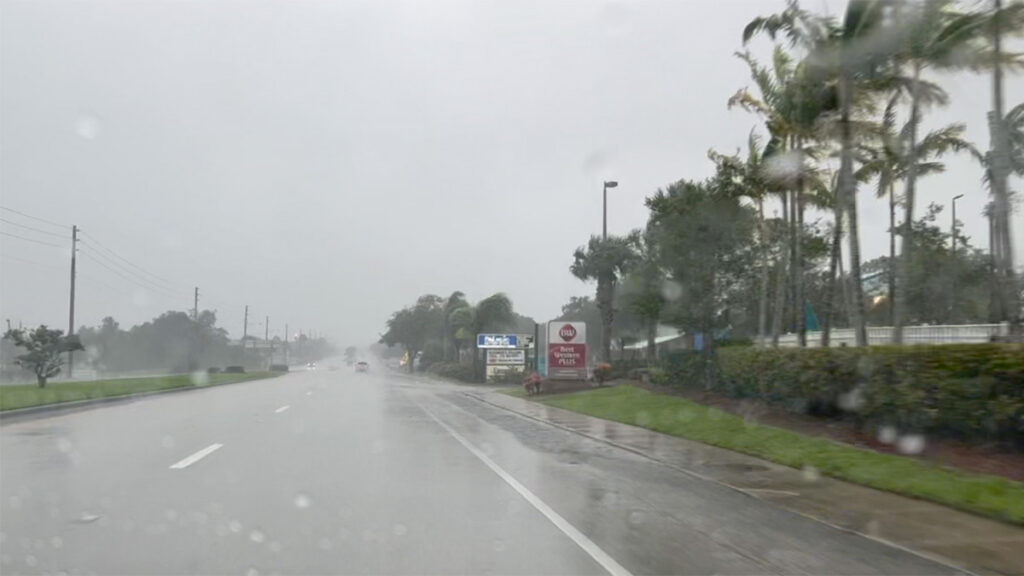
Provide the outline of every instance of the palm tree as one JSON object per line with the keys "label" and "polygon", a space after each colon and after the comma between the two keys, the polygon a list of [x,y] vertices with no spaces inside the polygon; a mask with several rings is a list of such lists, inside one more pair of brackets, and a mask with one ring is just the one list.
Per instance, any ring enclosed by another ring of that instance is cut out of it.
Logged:
{"label": "palm tree", "polygon": [[601,314],[602,323],[601,340],[601,360],[609,363],[611,359],[611,332],[614,319],[614,295],[617,282],[638,261],[639,232],[635,231],[624,237],[609,236],[605,240],[598,236],[591,236],[587,246],[578,248],[574,253],[574,263],[569,267],[572,274],[583,281],[597,280],[596,302]]}
{"label": "palm tree", "polygon": [[665,303],[664,289],[665,273],[661,265],[659,250],[654,231],[648,228],[643,235],[639,247],[639,255],[637,265],[623,280],[623,295],[631,313],[644,323],[646,331],[646,357],[649,363],[657,360],[657,349],[656,342],[657,330]]}
{"label": "palm tree", "polygon": [[463,306],[453,309],[449,314],[450,325],[455,329],[456,342],[472,341],[474,349],[473,360],[474,371],[479,374],[479,353],[476,349],[476,334],[504,330],[514,322],[514,314],[511,300],[503,293],[496,293],[478,302],[475,306],[471,306],[463,300]]}
{"label": "palm tree", "polygon": [[[896,233],[895,209],[897,202],[894,184],[907,178],[911,169],[907,138],[910,131],[909,123],[900,130],[896,130],[896,108],[901,94],[897,92],[891,95],[884,110],[881,123],[878,128],[878,145],[861,147],[865,154],[860,160],[861,165],[854,175],[862,183],[877,177],[877,198],[889,197],[889,225],[890,247],[888,279],[888,296],[890,323],[895,321],[896,265],[895,237]],[[949,152],[971,152],[974,157],[980,156],[974,146],[963,138],[965,125],[957,123],[930,132],[917,143],[914,171],[917,178],[945,171],[945,165],[937,159]],[[929,87],[932,92],[937,91],[938,87]]]}
{"label": "palm tree", "polygon": [[445,362],[450,360],[448,348],[451,343],[457,360],[459,353],[459,347],[457,339],[455,337],[455,330],[451,320],[451,316],[452,312],[468,305],[463,292],[459,291],[454,291],[445,301],[443,313],[443,334],[444,356]]}
{"label": "palm tree", "polygon": [[980,61],[967,49],[974,42],[985,20],[978,15],[955,12],[952,8],[952,0],[926,0],[919,4],[904,4],[897,12],[901,28],[907,32],[898,56],[911,69],[908,88],[910,100],[910,116],[906,129],[906,168],[904,198],[904,215],[901,256],[896,285],[893,343],[902,344],[903,329],[906,319],[909,274],[914,245],[912,231],[919,166],[918,159],[919,153],[918,131],[924,107],[932,101],[937,104],[945,104],[947,100],[942,90],[928,94],[925,90],[921,75],[927,68],[942,69],[954,69],[976,64]]}
{"label": "palm tree", "polygon": [[837,179],[834,174],[830,179],[831,183],[831,191],[829,204],[833,211],[832,238],[830,246],[830,253],[829,270],[824,305],[820,346],[826,349],[830,344],[830,333],[834,316],[833,311],[836,281],[838,269],[841,264],[841,244],[843,233],[843,203],[839,201],[837,190]]}

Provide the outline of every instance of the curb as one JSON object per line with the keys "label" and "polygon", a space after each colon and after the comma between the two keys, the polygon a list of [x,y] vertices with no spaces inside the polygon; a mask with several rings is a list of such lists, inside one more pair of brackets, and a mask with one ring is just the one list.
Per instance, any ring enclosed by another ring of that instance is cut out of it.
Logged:
{"label": "curb", "polygon": [[288,373],[281,373],[277,375],[212,385],[198,386],[184,386],[146,392],[67,402],[59,402],[9,410],[0,411],[0,425],[50,416],[60,413],[72,413],[106,405],[132,402],[155,396],[176,393],[205,390],[238,384],[248,383],[272,379]]}

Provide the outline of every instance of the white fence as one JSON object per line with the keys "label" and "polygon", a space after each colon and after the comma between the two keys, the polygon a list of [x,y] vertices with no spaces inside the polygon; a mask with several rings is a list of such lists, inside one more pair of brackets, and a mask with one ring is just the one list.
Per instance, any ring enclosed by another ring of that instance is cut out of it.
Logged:
{"label": "white fence", "polygon": [[[979,343],[989,342],[994,338],[1007,336],[1009,332],[1009,323],[998,324],[904,326],[903,333],[903,344],[934,344]],[[853,346],[857,343],[853,328],[841,328],[830,330],[830,347]],[[867,328],[869,345],[891,344],[892,340],[893,327],[889,326]],[[780,335],[779,347],[798,347],[798,338],[797,334]],[[820,347],[821,331],[812,332],[808,331],[807,336],[807,347]],[[768,337],[764,345],[771,345],[771,341]]]}

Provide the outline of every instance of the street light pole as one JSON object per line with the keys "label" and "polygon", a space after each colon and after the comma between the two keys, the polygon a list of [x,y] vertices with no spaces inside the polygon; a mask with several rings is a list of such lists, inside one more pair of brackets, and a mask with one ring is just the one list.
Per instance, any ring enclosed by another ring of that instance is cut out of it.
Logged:
{"label": "street light pole", "polygon": [[956,303],[956,252],[957,233],[956,204],[957,200],[963,197],[963,193],[953,197],[951,203],[952,208],[951,213],[951,260],[950,264],[951,280],[950,322],[955,321],[954,314]]}
{"label": "street light pole", "polygon": [[607,190],[610,188],[614,188],[618,186],[618,181],[605,181],[603,184],[603,216],[602,239],[607,240]]}

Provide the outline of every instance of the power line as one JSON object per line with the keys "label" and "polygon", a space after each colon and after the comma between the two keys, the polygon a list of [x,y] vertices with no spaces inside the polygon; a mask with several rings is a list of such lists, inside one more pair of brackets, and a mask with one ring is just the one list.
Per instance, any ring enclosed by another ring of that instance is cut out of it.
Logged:
{"label": "power line", "polygon": [[146,285],[172,292],[177,292],[177,288],[173,286],[160,283],[150,279],[134,271],[103,253],[98,251],[93,243],[82,240],[78,240],[82,245],[89,247],[93,255],[101,257],[108,264],[113,266],[122,272],[137,280],[145,283]]}
{"label": "power line", "polygon": [[0,210],[10,212],[34,220],[48,224],[54,226],[67,229],[72,227],[66,225],[57,223],[52,221],[27,214],[19,211],[2,206],[0,206]]}
{"label": "power line", "polygon": [[92,243],[96,244],[96,246],[104,250],[120,260],[138,270],[171,286],[175,286],[175,282],[166,279],[150,272],[121,256],[109,248],[97,239],[92,234],[83,231],[82,233],[90,238]]}
{"label": "power line", "polygon": [[83,255],[91,261],[105,268],[121,278],[138,286],[146,290],[154,291],[158,293],[162,296],[177,299],[179,296],[166,289],[159,289],[142,283],[136,279],[125,275],[119,270],[98,259],[93,257],[87,252],[83,252]]}
{"label": "power line", "polygon": [[66,235],[60,234],[53,232],[29,226],[13,221],[0,217],[0,222],[2,222],[16,226],[39,233],[57,237],[62,238],[66,238]]}
{"label": "power line", "polygon": [[47,242],[42,241],[17,235],[2,231],[0,231],[0,235],[8,236],[11,237],[43,245],[60,248],[61,246],[53,243]]}

